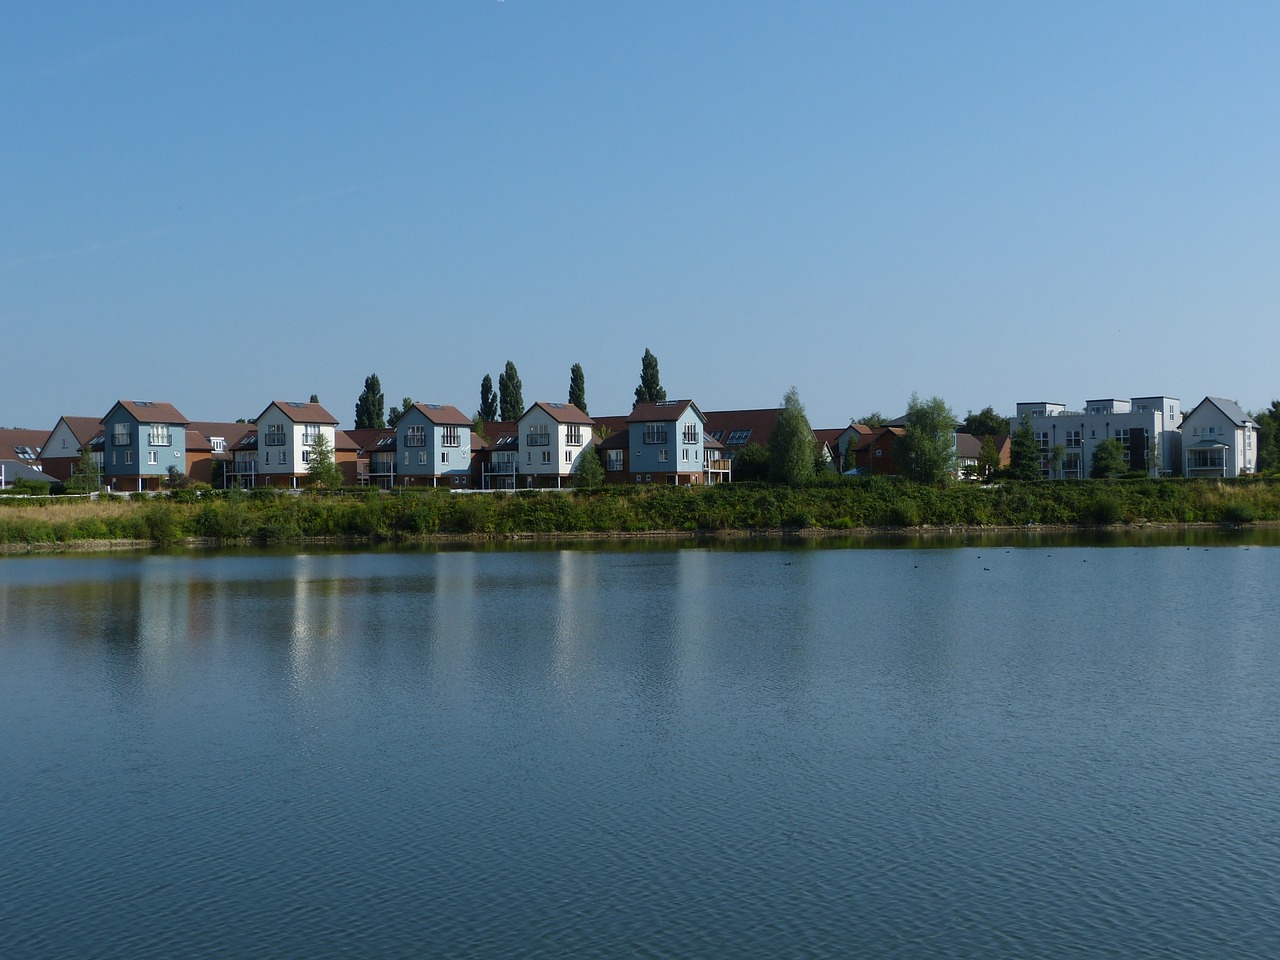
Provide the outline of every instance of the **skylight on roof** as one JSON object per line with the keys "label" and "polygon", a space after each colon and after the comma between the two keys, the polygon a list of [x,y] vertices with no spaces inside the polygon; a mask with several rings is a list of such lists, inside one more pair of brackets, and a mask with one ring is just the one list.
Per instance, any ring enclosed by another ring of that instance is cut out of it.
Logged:
{"label": "skylight on roof", "polygon": [[302,402],[292,401],[287,401],[285,405],[295,408],[302,408],[308,405]]}
{"label": "skylight on roof", "polygon": [[441,409],[443,405],[436,403],[424,403],[421,405],[428,409],[437,410]]}
{"label": "skylight on roof", "polygon": [[26,460],[32,460],[37,459],[38,451],[34,450],[28,446],[16,446],[14,449],[19,458]]}
{"label": "skylight on roof", "polygon": [[145,401],[137,400],[133,401],[134,405],[141,407],[151,407],[155,405],[153,401]]}
{"label": "skylight on roof", "polygon": [[752,431],[748,429],[746,430],[735,430],[730,433],[727,441],[725,441],[726,445],[741,445],[746,443]]}
{"label": "skylight on roof", "polygon": [[550,408],[557,409],[563,409],[566,405],[565,403],[557,402],[547,402],[545,405]]}

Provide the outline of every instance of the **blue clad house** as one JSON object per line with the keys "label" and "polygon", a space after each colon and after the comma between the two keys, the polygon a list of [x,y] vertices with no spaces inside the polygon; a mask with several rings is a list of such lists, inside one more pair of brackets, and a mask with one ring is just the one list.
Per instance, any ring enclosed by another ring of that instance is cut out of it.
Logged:
{"label": "blue clad house", "polygon": [[414,403],[395,424],[395,447],[398,454],[396,477],[398,485],[423,485],[465,488],[470,485],[472,451],[471,446],[472,421],[455,406],[430,403]]}
{"label": "blue clad house", "polygon": [[130,491],[159,490],[169,475],[170,468],[186,473],[186,418],[170,404],[151,401],[131,401],[119,400],[103,418],[103,482],[113,490]]}
{"label": "blue clad house", "polygon": [[627,420],[629,440],[629,472],[637,483],[652,483],[694,485],[704,483],[704,457],[703,436],[706,419],[692,399],[637,403]]}

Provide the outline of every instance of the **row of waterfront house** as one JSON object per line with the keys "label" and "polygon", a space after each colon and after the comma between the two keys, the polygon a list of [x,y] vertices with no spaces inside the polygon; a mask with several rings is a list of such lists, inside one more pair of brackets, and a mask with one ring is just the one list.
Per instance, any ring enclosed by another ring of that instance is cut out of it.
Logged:
{"label": "row of waterfront house", "polygon": [[[639,403],[625,416],[593,418],[570,403],[534,402],[516,422],[489,422],[478,425],[453,405],[415,402],[391,428],[344,430],[320,403],[272,400],[253,422],[190,421],[169,402],[118,400],[103,417],[62,416],[51,430],[0,429],[0,485],[20,478],[67,481],[86,447],[99,467],[102,483],[117,492],[159,490],[174,473],[219,486],[299,488],[309,483],[311,457],[322,437],[348,486],[438,486],[455,490],[502,490],[566,487],[594,447],[603,462],[606,482],[693,485],[729,482],[737,454],[750,444],[767,445],[778,419],[778,408],[704,412],[692,399]],[[1079,411],[1058,403],[1018,403],[1010,434],[1025,417],[1035,434],[1045,477],[1087,478],[1095,451],[1106,439],[1120,440],[1129,469],[1153,476],[1236,477],[1256,471],[1258,426],[1235,401],[1208,396],[1185,415],[1177,398],[1158,396],[1087,401]],[[899,472],[894,450],[905,431],[905,417],[874,427],[854,422],[845,427],[813,430],[819,456],[832,470],[859,475],[892,475]],[[956,430],[957,472],[964,476],[976,476],[983,439]],[[1001,465],[1008,465],[1011,447],[1009,432],[990,438]]]}

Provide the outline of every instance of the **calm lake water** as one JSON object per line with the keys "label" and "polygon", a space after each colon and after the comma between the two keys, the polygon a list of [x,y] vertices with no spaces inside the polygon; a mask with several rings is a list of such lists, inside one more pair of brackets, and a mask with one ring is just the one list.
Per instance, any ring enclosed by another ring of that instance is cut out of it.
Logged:
{"label": "calm lake water", "polygon": [[589,549],[391,553],[150,555],[0,559],[0,957],[1152,957],[1277,957],[1280,937],[1280,549],[1261,546],[1080,547],[1047,543],[928,549]]}

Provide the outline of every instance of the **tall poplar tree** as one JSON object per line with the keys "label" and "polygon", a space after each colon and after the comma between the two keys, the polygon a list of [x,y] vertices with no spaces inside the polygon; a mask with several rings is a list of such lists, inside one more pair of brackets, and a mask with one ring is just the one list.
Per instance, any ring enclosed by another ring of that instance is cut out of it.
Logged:
{"label": "tall poplar tree", "polygon": [[568,402],[574,405],[584,413],[589,415],[585,395],[585,376],[581,364],[575,363],[571,368]]}
{"label": "tall poplar tree", "polygon": [[635,392],[635,402],[660,402],[667,400],[667,394],[660,382],[658,363],[658,358],[646,347],[642,360],[642,369],[640,382]]}
{"label": "tall poplar tree", "polygon": [[402,400],[401,406],[397,406],[393,405],[388,416],[388,426],[394,427],[397,423],[409,410],[413,405],[413,401],[411,397],[405,396]]}
{"label": "tall poplar tree", "polygon": [[378,376],[374,373],[365,378],[364,388],[357,401],[355,409],[355,429],[361,429],[385,428],[384,405],[384,397]]}
{"label": "tall poplar tree", "polygon": [[480,405],[477,416],[482,423],[499,420],[500,410],[498,397],[494,390],[491,376],[486,373],[482,380],[480,391]]}
{"label": "tall poplar tree", "polygon": [[522,385],[514,361],[507,360],[503,373],[499,375],[499,381],[498,385],[500,416],[501,420],[511,422],[517,421],[524,411],[524,403],[522,393]]}

